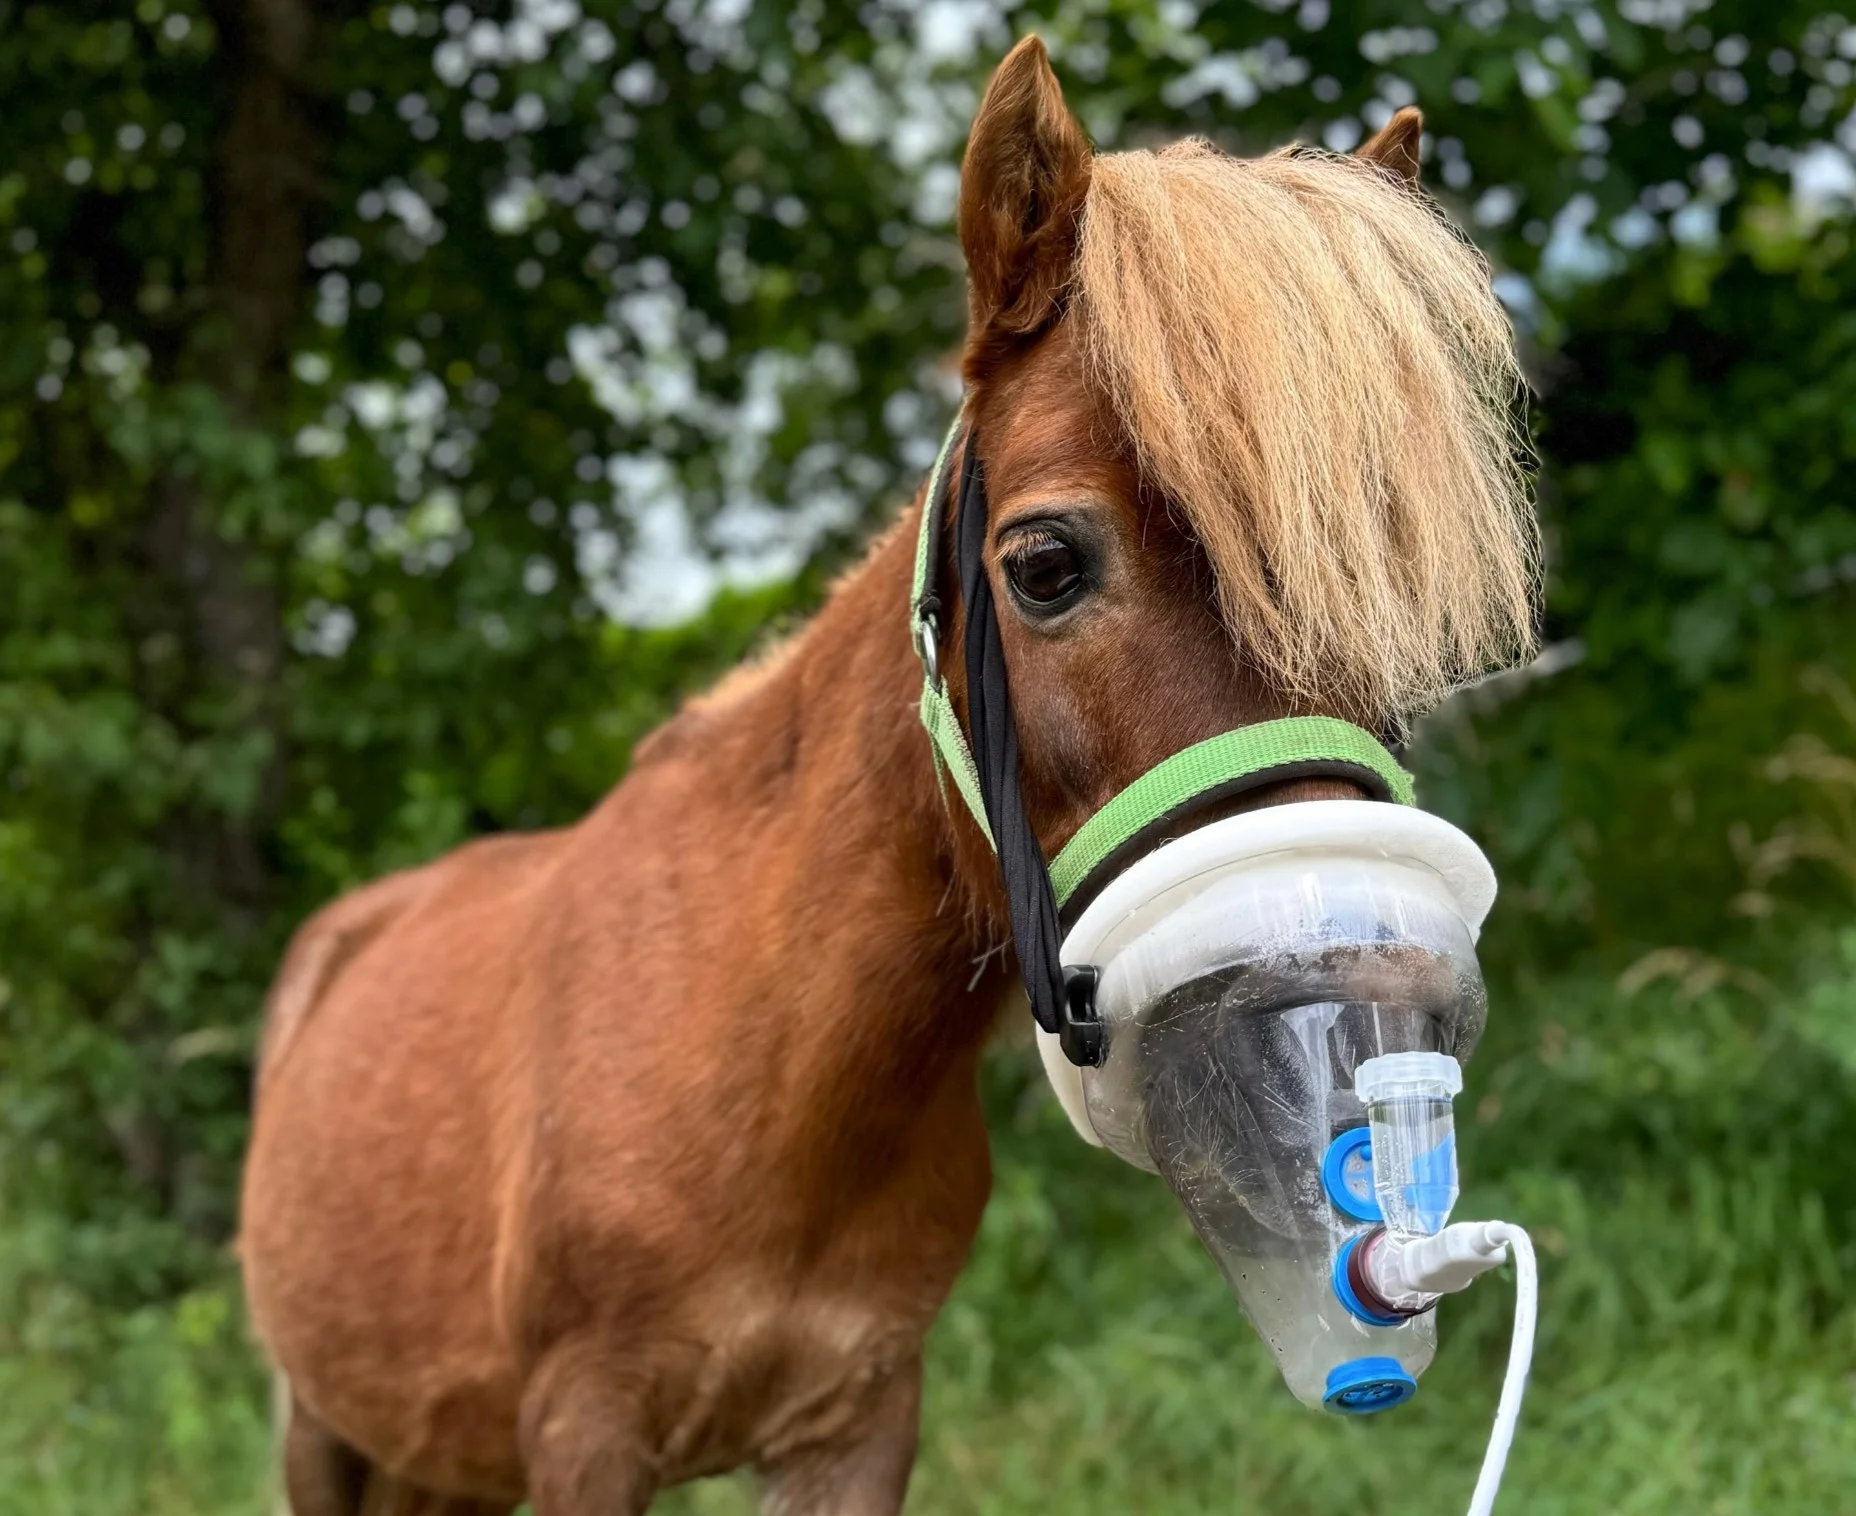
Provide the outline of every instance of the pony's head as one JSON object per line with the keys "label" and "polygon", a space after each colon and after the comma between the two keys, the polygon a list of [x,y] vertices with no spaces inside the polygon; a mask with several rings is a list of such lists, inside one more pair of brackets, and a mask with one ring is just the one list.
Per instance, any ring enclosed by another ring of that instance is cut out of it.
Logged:
{"label": "pony's head", "polygon": [[1027,38],[999,66],[975,119],[964,163],[959,218],[971,289],[964,371],[989,503],[986,560],[1022,746],[1020,769],[1028,810],[1048,851],[1133,777],[1192,742],[1275,716],[1330,713],[1378,730],[1397,726],[1479,672],[1522,656],[1532,643],[1536,547],[1516,411],[1521,384],[1508,326],[1483,260],[1417,189],[1419,114],[1404,110],[1352,158],[1296,148],[1245,161],[1193,140],[1161,150],[1096,155],[1065,104],[1042,43]]}

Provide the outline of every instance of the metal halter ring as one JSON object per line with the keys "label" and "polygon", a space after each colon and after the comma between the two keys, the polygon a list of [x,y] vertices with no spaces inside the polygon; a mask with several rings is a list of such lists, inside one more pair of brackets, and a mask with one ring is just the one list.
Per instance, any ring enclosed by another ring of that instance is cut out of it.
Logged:
{"label": "metal halter ring", "polygon": [[923,614],[916,619],[913,628],[913,638],[915,649],[929,683],[938,688],[940,684],[938,665],[938,628],[933,614]]}

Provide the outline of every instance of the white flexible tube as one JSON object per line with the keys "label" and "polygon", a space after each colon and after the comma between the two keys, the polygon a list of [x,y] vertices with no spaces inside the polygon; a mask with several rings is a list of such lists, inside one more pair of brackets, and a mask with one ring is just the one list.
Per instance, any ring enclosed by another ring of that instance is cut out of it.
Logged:
{"label": "white flexible tube", "polygon": [[1510,1352],[1491,1435],[1471,1501],[1468,1516],[1490,1516],[1500,1486],[1519,1416],[1533,1351],[1538,1304],[1537,1262],[1531,1241],[1523,1228],[1506,1222],[1485,1223],[1485,1234],[1491,1242],[1507,1244],[1516,1264],[1516,1303]]}
{"label": "white flexible tube", "polygon": [[1442,1294],[1460,1291],[1512,1253],[1517,1273],[1517,1294],[1510,1355],[1490,1439],[1469,1509],[1469,1516],[1490,1516],[1516,1427],[1530,1367],[1537,1316],[1537,1266],[1530,1239],[1521,1227],[1505,1222],[1459,1222],[1431,1236],[1408,1239],[1381,1233],[1365,1260],[1366,1280],[1379,1299],[1399,1311],[1422,1311]]}

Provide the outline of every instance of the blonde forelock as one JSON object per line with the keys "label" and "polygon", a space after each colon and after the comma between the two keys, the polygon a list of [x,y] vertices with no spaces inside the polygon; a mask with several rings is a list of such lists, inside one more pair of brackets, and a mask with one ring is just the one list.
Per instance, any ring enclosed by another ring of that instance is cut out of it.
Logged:
{"label": "blonde forelock", "polygon": [[1223,615],[1243,655],[1295,699],[1377,717],[1413,715],[1480,671],[1518,659],[1533,647],[1537,547],[1517,405],[1522,385],[1509,326],[1484,261],[1427,200],[1372,164],[1303,149],[1239,160],[1193,140],[1162,151],[1102,155],[1093,164],[1072,291],[1094,368],[1137,452],[1145,478],[1184,516],[1211,559]]}

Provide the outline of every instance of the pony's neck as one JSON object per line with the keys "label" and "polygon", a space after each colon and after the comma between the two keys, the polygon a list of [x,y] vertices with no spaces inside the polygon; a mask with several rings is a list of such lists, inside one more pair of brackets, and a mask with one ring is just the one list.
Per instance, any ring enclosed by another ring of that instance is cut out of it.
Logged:
{"label": "pony's neck", "polygon": [[993,855],[950,784],[944,798],[928,740],[916,716],[922,675],[909,636],[909,600],[919,501],[836,588],[810,625],[761,669],[745,671],[691,711],[732,729],[732,776],[755,775],[740,797],[756,814],[777,816],[781,911],[800,982],[815,989],[803,1009],[856,1063],[858,1078],[880,1081],[885,1066],[922,1075],[982,1041],[1011,979],[1004,905]]}
{"label": "pony's neck", "polygon": [[874,545],[863,564],[840,584],[794,658],[798,700],[809,727],[845,740],[842,751],[820,750],[820,770],[842,787],[843,813],[820,818],[824,835],[859,826],[872,849],[862,861],[895,886],[910,915],[925,909],[937,926],[923,935],[960,954],[962,983],[973,976],[973,959],[989,951],[997,958],[1009,933],[996,860],[952,782],[937,770],[933,746],[918,717],[923,670],[912,645],[909,602],[920,509],[920,498],[898,524]]}

